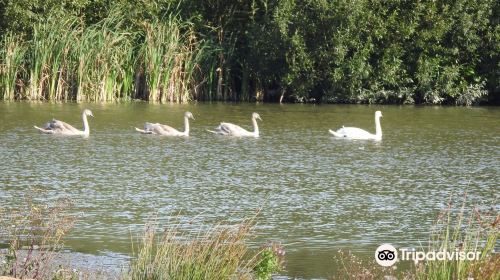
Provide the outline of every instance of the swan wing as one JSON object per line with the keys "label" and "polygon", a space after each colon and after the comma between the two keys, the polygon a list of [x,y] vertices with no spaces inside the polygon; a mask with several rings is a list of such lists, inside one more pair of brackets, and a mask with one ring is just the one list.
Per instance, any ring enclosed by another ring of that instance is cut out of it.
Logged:
{"label": "swan wing", "polygon": [[144,125],[144,130],[146,133],[153,134],[161,134],[162,130],[158,123],[152,123],[146,122]]}
{"label": "swan wing", "polygon": [[162,135],[171,136],[176,136],[181,134],[181,132],[180,132],[174,128],[170,127],[170,126],[157,123],[150,123],[146,122],[144,126],[144,131],[146,131],[146,133]]}
{"label": "swan wing", "polygon": [[213,131],[208,130],[211,132],[217,134],[225,135],[229,135],[230,134],[230,130],[226,129],[228,128],[226,127],[221,124],[222,125],[217,126]]}
{"label": "swan wing", "polygon": [[362,129],[354,127],[343,127],[335,131],[330,131],[333,135],[337,137],[341,137],[353,139],[372,139],[376,136]]}
{"label": "swan wing", "polygon": [[346,137],[345,134],[342,133],[340,129],[336,131],[330,130],[329,129],[329,133],[335,136],[336,137]]}
{"label": "swan wing", "polygon": [[147,131],[152,131],[154,128],[156,124],[147,122],[145,122],[144,126],[144,130]]}
{"label": "swan wing", "polygon": [[221,131],[225,134],[239,136],[246,135],[251,133],[239,126],[231,123],[222,123],[215,129]]}
{"label": "swan wing", "polygon": [[232,133],[230,127],[225,124],[226,123],[221,123],[220,125],[215,128],[213,132],[219,134],[224,134],[224,135]]}
{"label": "swan wing", "polygon": [[176,129],[170,126],[161,124],[157,124],[160,129],[167,133],[178,133],[180,132]]}
{"label": "swan wing", "polygon": [[65,122],[54,119],[53,120],[49,122],[45,125],[45,129],[50,130],[54,130],[52,131],[61,133],[68,132],[75,133],[80,131],[69,124]]}
{"label": "swan wing", "polygon": [[243,133],[248,132],[248,131],[237,125],[230,123],[221,123],[221,127],[225,130],[235,133]]}

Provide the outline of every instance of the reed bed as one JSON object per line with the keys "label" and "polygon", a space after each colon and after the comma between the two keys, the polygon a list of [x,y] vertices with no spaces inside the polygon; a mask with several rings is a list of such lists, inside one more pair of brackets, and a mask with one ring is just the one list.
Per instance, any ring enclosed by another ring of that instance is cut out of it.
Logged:
{"label": "reed bed", "polygon": [[[273,253],[272,247],[267,247],[252,255],[246,242],[251,232],[253,220],[248,220],[236,225],[226,225],[220,224],[205,230],[200,229],[194,232],[185,231],[178,226],[169,227],[159,234],[157,226],[149,224],[144,235],[130,267],[130,271],[125,278],[135,280],[146,279],[268,279],[278,268],[278,254]],[[271,261],[267,260],[268,251],[271,250]]]}
{"label": "reed bed", "polygon": [[27,50],[26,43],[15,37],[15,35],[11,33],[7,33],[3,38],[0,50],[0,99],[12,100],[17,98],[16,94],[21,91],[24,85],[22,82],[24,79],[23,75],[25,70],[24,65],[24,61]]}
{"label": "reed bed", "polygon": [[466,206],[466,195],[460,208],[455,209],[454,204],[450,202],[448,206],[439,216],[431,232],[430,239],[426,251],[469,252],[479,252],[480,256],[479,260],[457,260],[429,261],[417,264],[414,279],[500,279],[500,257],[494,246],[498,246],[497,241],[500,234],[500,215],[497,209],[493,208],[486,210],[480,210],[477,206],[471,209]]}
{"label": "reed bed", "polygon": [[144,24],[145,35],[145,39],[140,50],[140,56],[146,73],[146,77],[148,92],[148,100],[167,102],[184,102],[188,101],[193,97],[197,97],[197,88],[204,82],[202,70],[202,66],[211,54],[211,49],[210,44],[206,41],[198,39],[191,23],[186,21],[181,21],[176,15],[170,15],[163,20]]}
{"label": "reed bed", "polygon": [[25,62],[25,66],[29,73],[28,87],[26,92],[22,96],[30,100],[68,100],[68,76],[72,71],[71,67],[70,50],[76,38],[78,27],[76,21],[72,19],[60,20],[49,18],[46,22],[37,24],[34,28],[33,36],[32,40],[27,42],[29,46]]}
{"label": "reed bed", "polygon": [[135,66],[134,49],[133,41],[137,35],[131,30],[127,28],[124,18],[119,15],[114,15],[109,17],[97,24],[85,29],[78,41],[76,48],[77,66],[78,64],[77,77],[76,101],[110,101],[121,98],[129,98],[133,90],[132,84]]}
{"label": "reed bed", "polygon": [[143,45],[141,49],[141,54],[144,60],[144,67],[146,70],[146,79],[149,90],[148,100],[174,101],[174,96],[176,91],[181,91],[176,97],[180,97],[182,93],[179,82],[182,69],[183,55],[183,42],[185,39],[180,29],[182,24],[175,17],[171,17],[165,22],[157,22],[145,25],[146,37]]}
{"label": "reed bed", "polygon": [[87,27],[77,18],[59,19],[49,18],[35,25],[31,39],[24,41],[9,33],[4,35],[0,44],[0,100],[65,100],[88,101],[106,101],[140,99],[162,102],[185,102],[201,96],[205,91],[199,86],[212,87],[209,77],[212,66],[203,66],[215,49],[209,41],[199,39],[192,23],[187,20],[181,20],[175,13],[158,20],[132,25],[119,11],[111,11],[106,19]]}

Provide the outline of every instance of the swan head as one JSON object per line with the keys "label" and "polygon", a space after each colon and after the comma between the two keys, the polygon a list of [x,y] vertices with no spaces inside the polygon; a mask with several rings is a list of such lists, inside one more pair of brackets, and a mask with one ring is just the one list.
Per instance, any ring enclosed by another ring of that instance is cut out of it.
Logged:
{"label": "swan head", "polygon": [[252,119],[257,119],[262,121],[262,120],[259,114],[255,112],[252,114]]}
{"label": "swan head", "polygon": [[83,115],[94,117],[92,111],[88,109],[85,109],[83,113],[85,114]]}
{"label": "swan head", "polygon": [[375,113],[375,117],[378,118],[382,117],[382,115],[381,111],[376,111]]}
{"label": "swan head", "polygon": [[185,112],[185,117],[188,118],[195,120],[195,119],[192,113],[188,111],[189,112]]}

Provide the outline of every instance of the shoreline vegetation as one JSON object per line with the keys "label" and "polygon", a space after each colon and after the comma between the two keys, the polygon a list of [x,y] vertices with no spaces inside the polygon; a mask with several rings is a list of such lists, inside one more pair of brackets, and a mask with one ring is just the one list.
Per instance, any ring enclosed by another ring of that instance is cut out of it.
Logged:
{"label": "shoreline vegetation", "polygon": [[67,199],[59,199],[54,202],[47,204],[28,199],[24,205],[9,209],[0,209],[0,280],[3,276],[18,279],[54,280],[97,279],[147,280],[154,279],[247,279],[266,280],[282,269],[285,252],[283,246],[278,243],[268,243],[256,249],[251,249],[248,242],[253,236],[257,216],[235,223],[222,222],[211,226],[204,226],[194,230],[184,228],[184,224],[174,217],[168,220],[169,225],[163,226],[154,220],[150,220],[145,224],[143,234],[135,238],[131,236],[131,259],[121,273],[115,275],[90,267],[81,272],[61,262],[61,253],[68,258],[68,250],[64,248],[64,238],[75,225],[77,218],[72,211],[72,202]]}
{"label": "shoreline vegetation", "polygon": [[139,99],[154,102],[227,101],[422,104],[442,104],[463,105],[500,103],[500,3],[492,0],[466,1],[346,1],[279,0],[225,1],[162,0],[146,1],[96,1],[66,0],[62,2],[39,0],[0,0],[0,100],[94,101],[98,102]]}
{"label": "shoreline vegetation", "polygon": [[[146,223],[144,233],[136,241],[132,241],[132,258],[121,274],[114,278],[127,280],[148,279],[269,279],[285,268],[285,247],[279,243],[268,243],[258,249],[251,249],[248,242],[254,235],[254,226],[258,218],[258,213],[255,217],[233,224],[222,223],[193,230],[184,230],[178,219],[169,220],[169,226],[163,227],[154,220]],[[496,208],[472,207],[466,206],[466,195],[457,207],[450,198],[447,208],[440,212],[431,230],[427,245],[416,249],[427,252],[452,251],[469,252],[480,252],[480,259],[471,261],[466,259],[425,261],[412,263],[408,268],[399,268],[399,263],[392,267],[383,267],[376,264],[374,260],[368,261],[358,257],[349,252],[339,251],[338,257],[332,260],[332,264],[337,263],[337,270],[332,279],[402,279],[410,280],[429,279],[460,279],[491,280],[500,278],[500,254],[495,250],[500,232],[500,216]],[[82,279],[97,279],[99,274],[90,272],[83,273],[69,267],[63,267],[55,261],[57,254],[63,247],[64,238],[75,224],[76,217],[71,212],[71,200],[60,199],[50,204],[42,204],[30,199],[23,205],[14,209],[0,209],[0,246],[0,278],[9,276],[15,279],[46,279],[59,280]]]}

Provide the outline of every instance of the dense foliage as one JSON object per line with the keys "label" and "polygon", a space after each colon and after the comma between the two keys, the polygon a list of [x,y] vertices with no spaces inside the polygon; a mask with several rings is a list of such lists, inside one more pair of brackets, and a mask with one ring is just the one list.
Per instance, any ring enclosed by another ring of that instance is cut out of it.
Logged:
{"label": "dense foliage", "polygon": [[267,100],[366,103],[417,103],[469,105],[479,102],[498,102],[500,98],[500,2],[492,0],[424,0],[418,1],[396,0],[217,0],[195,1],[156,0],[152,1],[111,0],[0,0],[0,99],[42,99],[111,100],[119,98],[182,102],[188,100]]}

